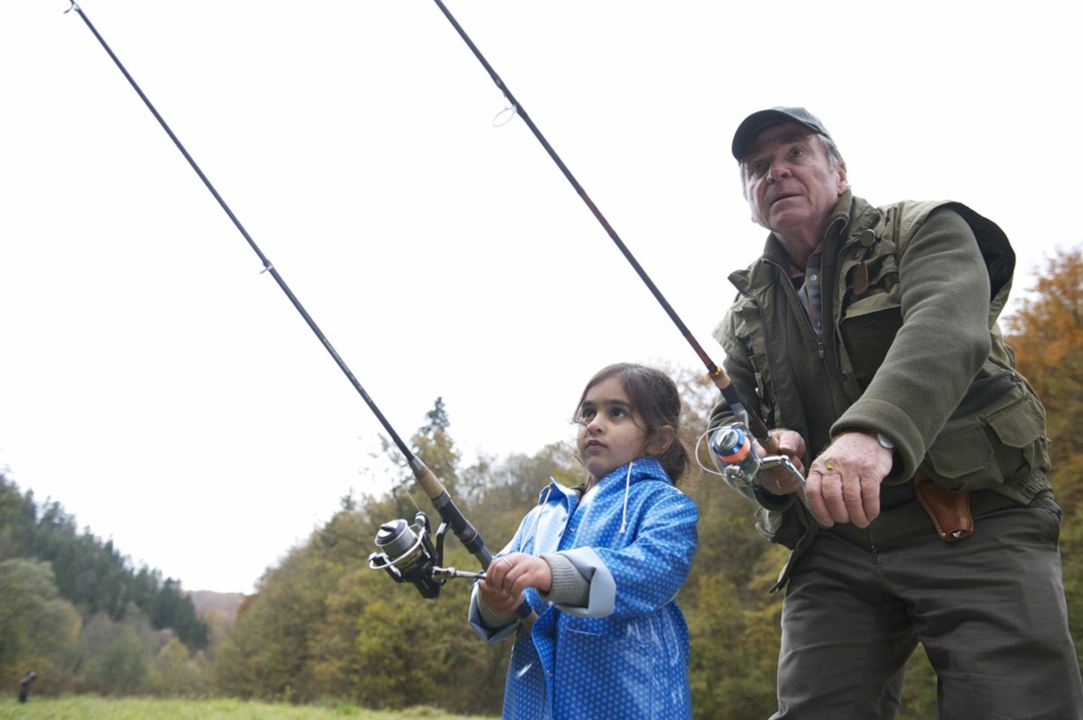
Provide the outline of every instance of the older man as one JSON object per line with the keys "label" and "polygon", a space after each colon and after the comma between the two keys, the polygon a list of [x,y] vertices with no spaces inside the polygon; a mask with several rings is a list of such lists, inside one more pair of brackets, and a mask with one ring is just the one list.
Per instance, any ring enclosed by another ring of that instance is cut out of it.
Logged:
{"label": "older man", "polygon": [[[941,718],[1083,718],[1083,687],[1068,624],[1057,542],[1061,517],[1049,484],[1043,407],[1015,366],[996,323],[1009,291],[1015,256],[998,226],[957,202],[903,202],[877,208],[851,193],[844,160],[822,123],[803,108],[780,107],[753,113],[738,126],[732,145],[754,221],[770,231],[763,254],[752,266],[729,276],[739,293],[715,334],[726,351],[725,368],[739,391],[772,428],[780,449],[808,472],[803,503],[794,478],[778,472],[760,478],[758,522],[766,536],[794,550],[777,586],[786,587],[778,677],[779,718],[892,718],[898,708],[903,666],[920,640],[937,672]],[[712,427],[733,421],[721,404],[712,417]]]}

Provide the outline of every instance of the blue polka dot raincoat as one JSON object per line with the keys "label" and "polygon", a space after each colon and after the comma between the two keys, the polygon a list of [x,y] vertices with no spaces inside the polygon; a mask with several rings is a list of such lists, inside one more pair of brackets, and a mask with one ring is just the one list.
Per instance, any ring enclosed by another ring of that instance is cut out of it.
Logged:
{"label": "blue polka dot raincoat", "polygon": [[532,625],[520,621],[493,631],[481,622],[476,587],[471,601],[470,622],[481,637],[493,643],[514,634],[516,638],[506,680],[503,716],[520,720],[579,720],[686,719],[692,717],[688,677],[689,641],[687,627],[675,597],[688,573],[697,540],[697,510],[694,502],[673,486],[658,460],[642,457],[607,474],[584,498],[553,481],[541,492],[539,504],[523,519],[515,536],[500,554],[562,552],[590,582],[589,607],[579,608],[549,604],[532,588],[525,590],[526,600],[538,616]]}

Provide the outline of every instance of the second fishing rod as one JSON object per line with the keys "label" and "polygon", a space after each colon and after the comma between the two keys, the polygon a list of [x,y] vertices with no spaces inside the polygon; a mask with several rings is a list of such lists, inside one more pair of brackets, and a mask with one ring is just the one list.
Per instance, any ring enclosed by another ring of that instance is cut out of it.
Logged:
{"label": "second fishing rod", "polygon": [[[485,569],[489,566],[492,557],[481,535],[456,505],[441,481],[404,442],[276,269],[259,247],[170,127],[78,4],[73,1],[66,12],[74,11],[89,29],[258,257],[263,265],[263,271],[272,277],[364,401],[405,458],[416,480],[438,512],[443,522],[435,533],[430,533],[427,517],[419,511],[411,528],[403,519],[384,523],[376,539],[376,544],[381,551],[370,555],[369,567],[386,570],[396,581],[413,583],[424,597],[435,598],[444,580],[450,577],[475,577],[479,575],[441,567],[444,535],[449,528]],[[524,618],[530,616],[531,609],[524,603],[518,612]]]}
{"label": "second fishing rod", "polygon": [[771,437],[765,424],[755,411],[745,404],[725,371],[712,360],[602,213],[505,83],[452,14],[442,0],[433,0],[506,98],[513,112],[520,116],[529,129],[625,258],[635,271],[705,366],[711,380],[719,390],[734,415],[745,420],[750,431],[770,454],[778,451],[777,442]]}

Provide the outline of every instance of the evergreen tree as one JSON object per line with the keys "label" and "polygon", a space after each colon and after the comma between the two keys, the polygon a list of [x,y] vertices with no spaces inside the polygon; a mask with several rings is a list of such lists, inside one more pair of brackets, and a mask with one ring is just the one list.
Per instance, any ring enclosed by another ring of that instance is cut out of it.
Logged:
{"label": "evergreen tree", "polygon": [[427,412],[425,417],[426,421],[424,425],[420,427],[417,434],[421,436],[431,436],[437,432],[446,432],[450,425],[450,421],[442,397],[437,397],[431,410]]}

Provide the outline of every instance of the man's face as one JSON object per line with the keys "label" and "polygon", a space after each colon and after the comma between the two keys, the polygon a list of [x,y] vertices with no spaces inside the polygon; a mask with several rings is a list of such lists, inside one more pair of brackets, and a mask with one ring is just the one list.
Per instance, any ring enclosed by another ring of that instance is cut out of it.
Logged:
{"label": "man's face", "polygon": [[814,247],[822,238],[829,215],[848,186],[844,166],[833,164],[820,138],[799,123],[785,123],[767,128],[759,134],[741,164],[745,195],[749,203],[754,221],[773,232],[784,240],[798,238]]}

